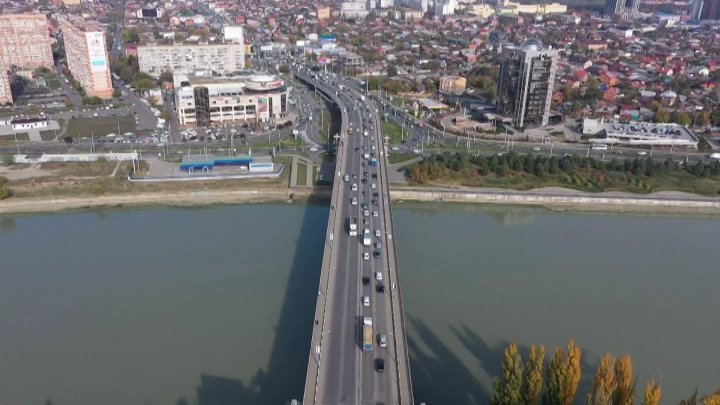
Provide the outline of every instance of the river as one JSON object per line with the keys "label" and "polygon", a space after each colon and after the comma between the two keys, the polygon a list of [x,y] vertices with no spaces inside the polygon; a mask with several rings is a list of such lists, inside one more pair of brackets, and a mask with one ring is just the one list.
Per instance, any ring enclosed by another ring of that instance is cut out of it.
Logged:
{"label": "river", "polygon": [[[0,404],[156,404],[274,404],[301,397],[328,210],[325,205],[263,204],[195,209],[118,210],[0,218]],[[565,214],[522,208],[400,204],[393,210],[416,398],[432,404],[487,403],[490,376],[497,374],[504,344],[512,339],[522,347],[541,342],[550,350],[572,336],[583,349],[584,377],[588,377],[603,352],[628,353],[634,358],[639,391],[652,374],[661,375],[666,403],[674,403],[698,387],[703,394],[720,387],[717,377],[720,303],[714,290],[720,280],[720,260],[712,248],[720,239],[720,221],[707,219]]]}

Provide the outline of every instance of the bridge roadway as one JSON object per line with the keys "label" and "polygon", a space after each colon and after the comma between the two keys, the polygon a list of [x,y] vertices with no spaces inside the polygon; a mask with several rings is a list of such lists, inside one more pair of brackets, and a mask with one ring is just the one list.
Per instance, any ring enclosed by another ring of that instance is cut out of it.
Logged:
{"label": "bridge roadway", "polygon": [[[319,404],[413,404],[404,322],[393,239],[393,228],[387,180],[386,156],[379,116],[372,103],[361,99],[361,95],[347,86],[342,90],[329,78],[316,80],[308,70],[294,71],[296,77],[314,86],[337,104],[341,112],[341,132],[337,150],[336,167],[316,311],[303,401],[304,405]],[[374,349],[369,352],[362,351],[362,319],[369,316],[373,319]],[[347,222],[350,217],[358,217],[358,236],[349,236]],[[363,229],[369,229],[372,236],[372,246],[362,246]],[[375,152],[379,164],[373,168],[363,154]],[[382,349],[378,343],[379,334],[387,335],[388,346]],[[377,371],[377,358],[385,361],[385,371]],[[363,306],[362,300],[365,295],[370,296],[370,307]],[[363,216],[363,204],[367,204],[368,217]],[[379,283],[386,287],[382,294],[377,289]],[[382,273],[382,281],[376,280],[376,273]],[[363,284],[362,277],[368,277],[368,285]],[[353,197],[357,197],[357,206],[351,203]],[[369,259],[364,259],[364,253],[369,253]],[[357,191],[352,190],[353,184],[357,184]],[[351,178],[344,182],[345,174]]]}

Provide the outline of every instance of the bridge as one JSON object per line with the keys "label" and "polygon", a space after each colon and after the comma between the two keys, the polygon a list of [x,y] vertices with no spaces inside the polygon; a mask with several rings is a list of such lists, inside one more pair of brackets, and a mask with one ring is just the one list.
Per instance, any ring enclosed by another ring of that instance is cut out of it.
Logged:
{"label": "bridge", "polygon": [[[394,242],[394,230],[389,194],[386,147],[377,110],[369,100],[346,84],[342,84],[343,79],[326,77],[305,70],[293,71],[296,78],[312,86],[325,97],[335,103],[340,111],[342,123],[336,147],[336,169],[319,286],[303,401],[304,405],[323,404],[413,404],[404,319]],[[349,218],[357,219],[357,235],[350,236]],[[371,334],[365,324],[369,317],[372,323]]]}

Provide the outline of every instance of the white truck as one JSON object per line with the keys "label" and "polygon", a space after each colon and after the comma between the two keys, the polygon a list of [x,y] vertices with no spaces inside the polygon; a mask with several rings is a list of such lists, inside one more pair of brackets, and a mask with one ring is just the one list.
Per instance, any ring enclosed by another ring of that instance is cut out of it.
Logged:
{"label": "white truck", "polygon": [[349,235],[352,236],[356,236],[357,234],[357,218],[355,217],[350,217],[349,220]]}
{"label": "white truck", "polygon": [[366,228],[365,230],[364,228],[363,239],[363,245],[366,246],[370,246],[372,241],[370,230]]}

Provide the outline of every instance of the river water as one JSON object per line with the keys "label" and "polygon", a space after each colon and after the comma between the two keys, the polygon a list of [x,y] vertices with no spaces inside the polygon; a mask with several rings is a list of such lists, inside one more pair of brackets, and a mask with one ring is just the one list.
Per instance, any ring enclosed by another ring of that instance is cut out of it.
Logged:
{"label": "river water", "polygon": [[[328,209],[319,205],[266,204],[194,209],[159,209],[91,212],[0,218],[0,404],[7,404],[157,404],[279,404],[302,393]],[[394,210],[399,258],[416,399],[433,404],[487,403],[490,376],[497,374],[504,344],[512,339],[523,348],[538,342],[550,349],[573,337],[583,349],[584,377],[589,377],[600,356],[607,351],[633,355],[639,387],[654,374],[660,374],[666,403],[674,403],[698,387],[703,394],[720,387],[717,361],[720,357],[720,302],[715,291],[720,280],[720,258],[713,251],[720,238],[720,221],[707,219],[567,214],[519,208],[400,204]]]}

